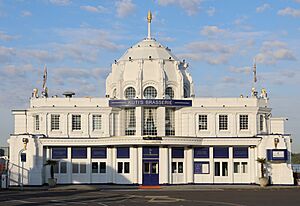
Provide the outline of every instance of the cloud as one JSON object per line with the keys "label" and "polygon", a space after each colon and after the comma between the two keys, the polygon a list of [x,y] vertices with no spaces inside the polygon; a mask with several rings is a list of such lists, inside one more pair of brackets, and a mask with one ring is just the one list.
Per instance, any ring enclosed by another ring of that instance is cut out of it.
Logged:
{"label": "cloud", "polygon": [[300,3],[300,0],[294,0],[295,2]]}
{"label": "cloud", "polygon": [[270,5],[265,3],[265,4],[262,5],[256,8],[256,12],[259,13],[261,13],[268,9],[272,8],[271,7]]}
{"label": "cloud", "polygon": [[32,16],[32,13],[29,11],[24,10],[24,11],[21,12],[21,16],[26,17]]}
{"label": "cloud", "polygon": [[279,10],[277,14],[283,16],[287,16],[300,17],[300,9],[297,9],[299,10],[289,7],[287,7],[281,10]]}
{"label": "cloud", "polygon": [[120,17],[125,17],[131,14],[132,14],[136,7],[136,5],[131,1],[133,0],[119,0],[121,1],[117,1],[115,5],[116,5],[117,12],[117,16]]}
{"label": "cloud", "polygon": [[177,5],[178,5],[185,10],[186,13],[191,16],[191,15],[195,15],[199,10],[200,8],[200,4],[201,4],[203,0],[158,0],[158,4],[163,6],[167,6],[172,4]]}
{"label": "cloud", "polygon": [[225,33],[225,30],[221,29],[216,26],[204,26],[201,31],[201,34],[206,36],[210,36],[217,35],[223,33]]}
{"label": "cloud", "polygon": [[0,31],[0,40],[5,41],[11,41],[17,38],[19,37],[15,36],[9,35],[2,31]]}
{"label": "cloud", "polygon": [[278,62],[276,61],[283,60],[288,60],[293,61],[291,60],[296,60],[296,58],[292,51],[287,47],[286,43],[279,41],[266,41],[264,42],[263,42],[259,53],[255,57],[257,62],[265,64],[274,64]]}
{"label": "cloud", "polygon": [[88,5],[84,6],[80,6],[80,9],[90,12],[95,13],[103,13],[107,11],[108,10],[104,7],[100,5],[98,6],[91,6]]}
{"label": "cloud", "polygon": [[71,4],[71,0],[49,0],[50,3],[60,6],[65,6]]}
{"label": "cloud", "polygon": [[229,71],[234,72],[232,73],[246,74],[250,74],[252,70],[249,66],[241,67],[237,67],[231,66],[230,68],[229,66]]}
{"label": "cloud", "polygon": [[205,12],[209,15],[207,16],[214,16],[214,15],[216,11],[217,10],[213,7],[209,7],[209,9]]}
{"label": "cloud", "polygon": [[13,59],[14,56],[16,56],[16,50],[13,48],[11,48],[0,46],[0,63],[4,63],[8,62],[12,59]]}

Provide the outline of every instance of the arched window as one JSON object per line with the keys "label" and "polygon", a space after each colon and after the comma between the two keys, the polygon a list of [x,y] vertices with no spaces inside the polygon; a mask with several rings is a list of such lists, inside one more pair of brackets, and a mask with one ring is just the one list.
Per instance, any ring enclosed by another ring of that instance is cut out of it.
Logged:
{"label": "arched window", "polygon": [[149,86],[145,88],[144,93],[144,97],[147,99],[152,99],[156,98],[157,94],[157,90],[152,86]]}
{"label": "arched window", "polygon": [[172,88],[173,87],[167,87],[165,91],[165,98],[168,99],[173,99],[174,97],[174,92]]}
{"label": "arched window", "polygon": [[184,98],[188,98],[189,96],[189,89],[186,87],[184,87]]}
{"label": "arched window", "polygon": [[128,99],[134,99],[136,95],[135,89],[132,87],[128,87],[127,89],[126,87],[125,94],[125,98]]}

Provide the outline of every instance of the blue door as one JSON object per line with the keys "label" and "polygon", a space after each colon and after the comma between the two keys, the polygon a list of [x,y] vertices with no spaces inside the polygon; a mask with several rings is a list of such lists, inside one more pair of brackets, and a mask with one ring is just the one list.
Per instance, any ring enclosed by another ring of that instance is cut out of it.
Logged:
{"label": "blue door", "polygon": [[143,161],[143,185],[158,185],[159,183],[159,174],[158,165],[158,161]]}
{"label": "blue door", "polygon": [[143,185],[159,185],[159,147],[143,147]]}

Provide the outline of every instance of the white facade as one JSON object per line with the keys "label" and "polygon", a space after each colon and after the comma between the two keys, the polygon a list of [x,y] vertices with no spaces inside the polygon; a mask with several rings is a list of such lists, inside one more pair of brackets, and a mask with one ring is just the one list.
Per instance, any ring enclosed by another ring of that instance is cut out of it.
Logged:
{"label": "white facade", "polygon": [[[267,98],[255,96],[248,98],[195,98],[193,79],[187,71],[187,63],[179,60],[165,47],[149,36],[129,49],[121,58],[112,65],[112,70],[106,81],[106,98],[73,98],[69,97],[31,98],[30,107],[24,110],[14,110],[15,125],[14,132],[9,139],[10,151],[10,185],[41,185],[47,182],[49,175],[49,168],[44,166],[47,159],[59,159],[55,176],[60,184],[97,183],[138,184],[257,184],[260,176],[260,166],[255,159],[268,157],[267,171],[271,184],[294,184],[290,161],[291,147],[291,138],[284,130],[285,119],[272,117]],[[28,139],[27,147],[24,151],[23,137]],[[21,161],[21,153],[26,153],[26,162]],[[172,100],[181,100],[177,106]],[[184,102],[192,105],[183,106]]]}

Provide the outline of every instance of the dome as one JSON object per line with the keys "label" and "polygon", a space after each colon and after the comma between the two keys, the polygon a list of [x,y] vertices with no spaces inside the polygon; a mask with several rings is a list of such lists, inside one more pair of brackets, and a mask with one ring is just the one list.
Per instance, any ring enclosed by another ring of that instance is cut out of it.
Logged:
{"label": "dome", "polygon": [[165,47],[154,39],[150,37],[150,39],[147,38],[139,42],[127,50],[124,54],[119,60],[119,61],[128,60],[151,59],[174,60],[178,61],[177,57],[171,53],[171,50],[167,47]]}
{"label": "dome", "polygon": [[148,36],[144,39],[128,49],[119,60],[114,62],[112,65],[112,69],[106,80],[106,97],[110,98],[119,99],[174,99],[188,98],[194,96],[194,90],[192,78],[187,69],[188,65],[185,61],[181,61],[173,54],[169,48],[164,46],[151,37],[150,33],[151,13],[150,14],[150,20],[148,17]]}

